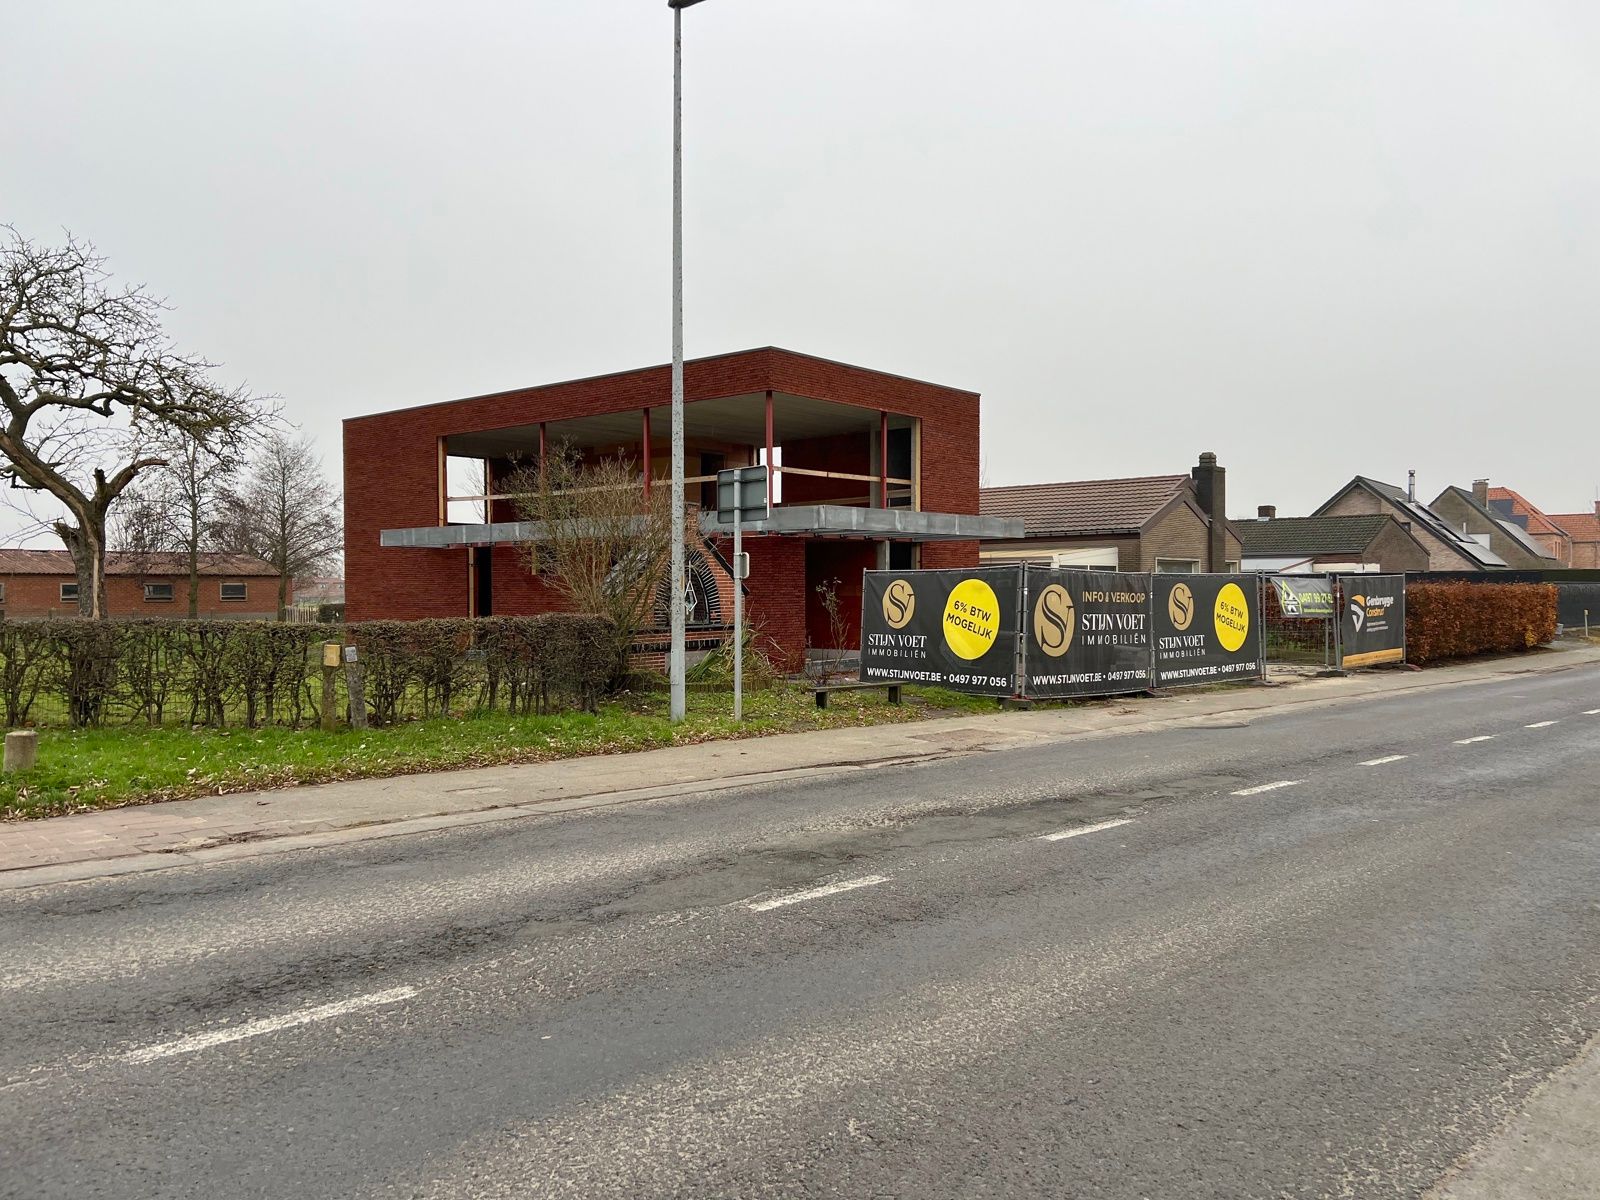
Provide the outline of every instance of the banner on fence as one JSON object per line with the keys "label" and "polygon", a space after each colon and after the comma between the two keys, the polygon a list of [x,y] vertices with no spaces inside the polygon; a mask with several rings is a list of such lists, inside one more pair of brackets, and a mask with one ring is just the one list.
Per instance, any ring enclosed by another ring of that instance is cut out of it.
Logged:
{"label": "banner on fence", "polygon": [[1341,621],[1341,668],[1405,662],[1405,577],[1401,575],[1359,575],[1340,577],[1345,603]]}
{"label": "banner on fence", "polygon": [[1161,687],[1208,683],[1259,676],[1263,660],[1262,627],[1257,576],[1253,574],[1152,575],[1152,612],[1155,686]]}
{"label": "banner on fence", "polygon": [[1145,690],[1151,686],[1150,575],[1028,567],[1023,640],[1023,695],[1042,698],[1109,694]]}
{"label": "banner on fence", "polygon": [[1277,575],[1270,578],[1277,595],[1280,609],[1285,617],[1304,618],[1327,618],[1335,615],[1335,600],[1331,580],[1325,576],[1291,576]]}
{"label": "banner on fence", "polygon": [[926,683],[962,691],[1004,696],[1014,692],[1021,570],[1016,567],[864,573],[860,677],[863,681],[898,680]]}

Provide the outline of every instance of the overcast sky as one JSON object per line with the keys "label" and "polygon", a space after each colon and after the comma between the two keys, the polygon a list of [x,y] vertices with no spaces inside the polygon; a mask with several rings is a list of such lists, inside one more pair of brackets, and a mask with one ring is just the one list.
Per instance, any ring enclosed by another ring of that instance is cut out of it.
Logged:
{"label": "overcast sky", "polygon": [[[1232,513],[1306,513],[1357,472],[1401,483],[1412,466],[1426,495],[1486,475],[1555,512],[1589,508],[1600,483],[1600,7],[1588,0],[1258,2],[1123,0],[712,0],[686,11],[686,342],[690,357],[771,344],[981,391],[987,484],[1183,471],[1207,448],[1228,467]],[[280,394],[337,471],[344,416],[665,361],[669,357],[671,16],[663,0],[5,1],[0,218],[45,241],[67,228],[96,242],[120,277],[145,282],[176,306],[168,325],[186,347],[227,363],[224,378]]]}

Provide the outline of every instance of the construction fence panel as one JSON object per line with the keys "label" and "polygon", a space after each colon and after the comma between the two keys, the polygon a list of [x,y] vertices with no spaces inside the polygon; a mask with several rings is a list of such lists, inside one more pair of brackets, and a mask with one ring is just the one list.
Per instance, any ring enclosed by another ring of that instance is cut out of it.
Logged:
{"label": "construction fence panel", "polygon": [[1269,665],[1293,666],[1331,670],[1338,666],[1339,600],[1337,582],[1327,575],[1264,575],[1260,577],[1265,656]]}

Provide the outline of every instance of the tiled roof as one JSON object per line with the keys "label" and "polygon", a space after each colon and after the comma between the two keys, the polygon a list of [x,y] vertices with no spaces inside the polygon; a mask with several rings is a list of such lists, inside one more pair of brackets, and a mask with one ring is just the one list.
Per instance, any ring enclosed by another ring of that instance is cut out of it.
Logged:
{"label": "tiled roof", "polygon": [[1600,514],[1590,512],[1570,514],[1550,514],[1548,518],[1576,542],[1600,542]]}
{"label": "tiled roof", "polygon": [[1504,568],[1508,563],[1492,550],[1455,529],[1453,525],[1420,501],[1411,500],[1404,490],[1382,481],[1358,475],[1321,507],[1327,508],[1352,487],[1359,486],[1388,501],[1395,508],[1398,519],[1419,525],[1435,538],[1442,541],[1464,557],[1485,568]]}
{"label": "tiled roof", "polygon": [[1387,514],[1349,516],[1325,516],[1273,518],[1266,520],[1234,519],[1233,524],[1240,537],[1244,555],[1256,557],[1364,552],[1395,519]]}
{"label": "tiled roof", "polygon": [[1533,534],[1547,534],[1558,535],[1564,532],[1549,516],[1514,490],[1503,487],[1492,487],[1487,490],[1490,502],[1509,500],[1512,514],[1527,518],[1527,531]]}
{"label": "tiled roof", "polygon": [[[71,576],[76,573],[70,554],[65,550],[18,548],[0,548],[0,575],[50,575]],[[188,576],[187,556],[182,554],[109,552],[106,561],[107,575],[140,576]],[[277,572],[270,564],[253,556],[207,552],[200,555],[199,574],[203,576],[256,577],[276,577]]]}
{"label": "tiled roof", "polygon": [[1161,510],[1191,481],[1189,475],[1165,475],[1161,476],[993,487],[980,490],[980,514],[986,516],[1023,519],[1029,536],[1127,532],[1135,532]]}
{"label": "tiled roof", "polygon": [[1527,552],[1542,558],[1553,558],[1547,549],[1510,516],[1501,514],[1482,504],[1468,490],[1453,486],[1447,489],[1447,493],[1453,493],[1464,503],[1495,524]]}

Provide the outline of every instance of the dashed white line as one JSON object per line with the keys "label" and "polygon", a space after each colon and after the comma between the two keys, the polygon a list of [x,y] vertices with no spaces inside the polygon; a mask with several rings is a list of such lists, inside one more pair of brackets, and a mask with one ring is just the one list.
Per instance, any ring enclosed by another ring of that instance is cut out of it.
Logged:
{"label": "dashed white line", "polygon": [[1230,794],[1237,796],[1250,796],[1278,789],[1297,785],[1304,781],[1296,780],[1281,780],[1235,791]]}
{"label": "dashed white line", "polygon": [[1377,766],[1399,761],[1404,760],[1410,756],[1402,754],[1395,754],[1364,761],[1358,765],[1367,766]]}
{"label": "dashed white line", "polygon": [[231,1028],[215,1030],[131,1051],[121,1057],[128,1063],[141,1064],[329,1019],[364,1009],[394,1004],[415,997],[417,989],[408,985],[323,1005],[276,1017],[264,1018]]}
{"label": "dashed white line", "polygon": [[1589,710],[1583,710],[1583,715],[1600,715],[1600,708]]}
{"label": "dashed white line", "polygon": [[1132,818],[1120,818],[1040,835],[1038,840],[1055,841],[1076,837],[1132,823]]}
{"label": "dashed white line", "polygon": [[1538,729],[1552,726],[1559,722],[1556,720],[1548,720],[1534,723],[1523,726],[1527,729]]}
{"label": "dashed white line", "polygon": [[888,882],[888,877],[877,875],[870,875],[748,904],[745,906],[752,912],[762,912],[789,905]]}
{"label": "dashed white line", "polygon": [[1478,736],[1456,740],[1454,744],[1459,745],[1467,745],[1492,740],[1496,735],[1480,735]]}

